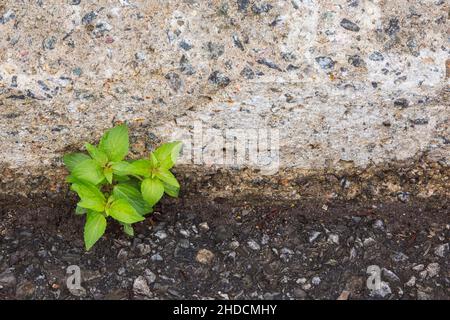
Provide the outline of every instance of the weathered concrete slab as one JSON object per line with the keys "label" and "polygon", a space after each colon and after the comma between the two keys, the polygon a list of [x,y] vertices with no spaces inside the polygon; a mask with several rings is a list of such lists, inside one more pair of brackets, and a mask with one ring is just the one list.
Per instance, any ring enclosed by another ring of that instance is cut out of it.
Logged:
{"label": "weathered concrete slab", "polygon": [[[64,152],[79,149],[84,141],[98,139],[103,131],[117,122],[126,121],[130,125],[133,137],[133,155],[138,155],[181,132],[193,134],[195,122],[206,130],[249,129],[277,130],[279,134],[279,171],[274,175],[262,175],[252,169],[262,169],[252,163],[244,163],[250,170],[227,171],[233,167],[196,157],[195,150],[207,150],[218,143],[207,134],[190,149],[192,153],[178,169],[194,187],[214,195],[225,195],[245,190],[249,193],[295,197],[304,194],[324,196],[345,190],[347,196],[364,193],[370,184],[370,195],[410,192],[423,196],[448,195],[449,165],[450,158],[449,99],[448,3],[440,0],[408,1],[353,0],[349,1],[194,1],[98,1],[94,3],[82,0],[49,1],[39,0],[28,4],[7,0],[0,3],[0,193],[58,192],[64,189],[61,158]],[[307,176],[311,184],[297,183]]]}

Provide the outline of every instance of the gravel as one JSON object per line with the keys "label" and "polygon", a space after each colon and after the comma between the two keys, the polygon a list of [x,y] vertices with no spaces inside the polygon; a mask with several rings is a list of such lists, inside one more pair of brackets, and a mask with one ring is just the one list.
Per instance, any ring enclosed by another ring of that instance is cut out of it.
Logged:
{"label": "gravel", "polygon": [[[383,210],[368,214],[365,208],[348,205],[341,208],[329,203],[327,212],[321,209],[323,204],[310,207],[304,204],[297,208],[272,206],[253,207],[230,206],[222,204],[207,205],[203,203],[188,208],[180,204],[166,204],[156,209],[151,219],[136,226],[134,239],[123,234],[119,226],[109,226],[106,234],[89,253],[84,252],[81,233],[83,220],[80,216],[65,215],[59,216],[57,225],[50,223],[38,226],[25,220],[12,221],[6,211],[2,211],[0,230],[3,237],[0,247],[0,299],[272,299],[448,299],[450,286],[448,252],[449,227],[447,210],[418,208],[420,204],[384,205]],[[66,285],[66,268],[74,264],[80,267],[82,280],[81,288],[69,290]],[[374,265],[380,267],[381,287],[373,290],[367,288],[367,268]],[[23,209],[22,215],[44,218],[43,211]],[[55,209],[44,212],[53,220],[62,212]]]}

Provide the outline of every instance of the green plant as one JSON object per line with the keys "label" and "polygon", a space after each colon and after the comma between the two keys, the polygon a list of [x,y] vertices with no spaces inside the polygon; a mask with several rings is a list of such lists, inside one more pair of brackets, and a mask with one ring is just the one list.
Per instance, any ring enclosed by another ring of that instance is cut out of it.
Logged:
{"label": "green plant", "polygon": [[70,173],[66,180],[71,184],[70,189],[78,194],[80,199],[75,210],[76,214],[86,214],[86,221],[84,229],[84,240],[87,251],[101,238],[105,231],[108,217],[116,220],[122,225],[126,234],[133,236],[134,232],[132,224],[144,220],[146,215],[153,211],[153,207],[162,197],[165,193],[173,197],[178,197],[180,186],[177,180],[170,170],[174,165],[182,147],[181,142],[172,142],[164,144],[149,154],[147,158],[131,161],[125,159],[129,150],[129,144],[128,129],[126,125],[119,125],[107,131],[102,137],[97,147],[86,142],[85,147],[88,153],[71,153],[64,156],[63,161]]}

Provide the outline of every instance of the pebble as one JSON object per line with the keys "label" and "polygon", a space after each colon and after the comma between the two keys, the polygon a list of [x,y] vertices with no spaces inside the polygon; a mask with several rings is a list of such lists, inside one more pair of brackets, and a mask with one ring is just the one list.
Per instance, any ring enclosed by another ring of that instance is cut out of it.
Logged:
{"label": "pebble", "polygon": [[400,278],[392,271],[385,268],[382,269],[383,275],[383,276],[387,278],[389,280],[395,282],[400,282]]}
{"label": "pebble", "polygon": [[339,236],[336,234],[330,234],[328,237],[328,242],[330,243],[339,244]]}
{"label": "pebble", "polygon": [[217,85],[220,87],[225,87],[229,85],[231,81],[229,77],[218,71],[213,71],[208,78],[208,81],[213,84]]}
{"label": "pebble", "polygon": [[295,288],[293,292],[295,298],[302,299],[308,298],[307,297],[307,293],[303,290],[299,288]]}
{"label": "pebble", "polygon": [[152,255],[150,259],[152,260],[150,261],[163,261],[163,259],[161,255],[157,253],[157,254]]}
{"label": "pebble", "polygon": [[314,277],[313,277],[311,281],[312,284],[316,286],[320,284],[321,280],[320,277],[316,277],[318,276]]}
{"label": "pebble", "polygon": [[252,240],[252,239],[248,241],[247,244],[251,249],[257,251],[261,249],[260,245],[254,240]]}
{"label": "pebble", "polygon": [[419,264],[411,268],[415,271],[422,271],[424,268],[425,267],[424,264]]}
{"label": "pebble", "polygon": [[50,36],[43,40],[43,48],[48,50],[52,50],[56,47],[56,43],[57,41],[56,37],[52,36]]}
{"label": "pebble", "polygon": [[342,27],[347,30],[351,31],[356,32],[360,31],[360,27],[355,23],[345,18],[343,19],[342,19],[340,23],[341,27]]}
{"label": "pebble", "polygon": [[7,270],[6,271],[0,274],[0,286],[3,287],[10,288],[15,286],[17,281],[15,276],[11,271]]}
{"label": "pebble", "polygon": [[199,229],[205,232],[208,231],[209,231],[210,227],[209,229],[209,226],[207,222],[203,222],[199,224]]}
{"label": "pebble", "polygon": [[392,292],[390,287],[388,283],[383,281],[381,281],[380,286],[381,287],[373,290],[371,290],[370,295],[374,297],[379,297],[384,298],[391,294]]}
{"label": "pebble", "polygon": [[311,243],[315,241],[321,233],[322,232],[315,231],[313,232],[312,233],[309,238],[309,242]]}
{"label": "pebble", "polygon": [[318,56],[320,57],[316,57],[315,60],[320,66],[323,69],[331,69],[334,67],[335,63],[331,58],[323,56]]}
{"label": "pebble", "polygon": [[142,243],[137,245],[137,248],[142,256],[147,255],[151,252],[151,246],[147,244],[142,244]]}
{"label": "pebble", "polygon": [[204,264],[209,264],[213,261],[214,257],[214,253],[209,250],[205,249],[200,249],[202,250],[199,250],[196,256],[196,259],[199,263]]}
{"label": "pebble", "polygon": [[404,284],[409,287],[413,287],[415,285],[416,281],[416,277],[414,276],[413,276]]}
{"label": "pebble", "polygon": [[167,238],[167,233],[165,231],[161,230],[160,230],[156,232],[155,235],[158,239],[163,240]]}
{"label": "pebble", "polygon": [[426,267],[427,275],[431,278],[437,276],[440,270],[440,267],[438,263],[431,263]]}
{"label": "pebble", "polygon": [[439,256],[440,257],[445,257],[445,256],[449,251],[449,243],[445,243],[447,244],[442,244],[436,247],[434,251],[435,255]]}
{"label": "pebble", "polygon": [[133,290],[134,294],[138,295],[142,295],[148,297],[152,297],[152,294],[147,282],[146,278],[142,276],[138,276],[134,281],[133,286]]}
{"label": "pebble", "polygon": [[154,273],[149,269],[145,269],[144,273],[145,275],[145,277],[148,283],[150,283],[150,284],[156,281],[156,274]]}
{"label": "pebble", "polygon": [[237,241],[232,241],[229,246],[230,248],[230,249],[234,250],[238,248],[240,245],[241,244]]}
{"label": "pebble", "polygon": [[372,53],[369,56],[369,60],[376,61],[383,61],[384,59],[384,57],[380,52],[376,51]]}

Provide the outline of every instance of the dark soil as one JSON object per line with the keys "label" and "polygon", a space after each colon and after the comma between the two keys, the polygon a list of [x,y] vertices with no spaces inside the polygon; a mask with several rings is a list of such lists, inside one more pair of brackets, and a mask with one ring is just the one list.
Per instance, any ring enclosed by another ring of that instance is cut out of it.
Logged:
{"label": "dark soil", "polygon": [[[339,297],[351,299],[450,299],[449,241],[450,237],[450,208],[448,200],[435,200],[385,203],[299,202],[287,204],[263,203],[252,205],[245,203],[231,203],[222,199],[197,199],[166,199],[150,218],[136,226],[136,235],[133,239],[123,235],[119,227],[111,223],[104,237],[87,254],[83,248],[82,235],[84,218],[73,214],[73,199],[54,202],[42,200],[18,199],[0,201],[0,299],[189,299],[335,299]],[[69,265],[77,265],[81,268],[83,290],[68,290],[66,283],[66,270]],[[379,290],[371,290],[366,287],[367,268],[372,265],[380,266],[382,285]]]}

